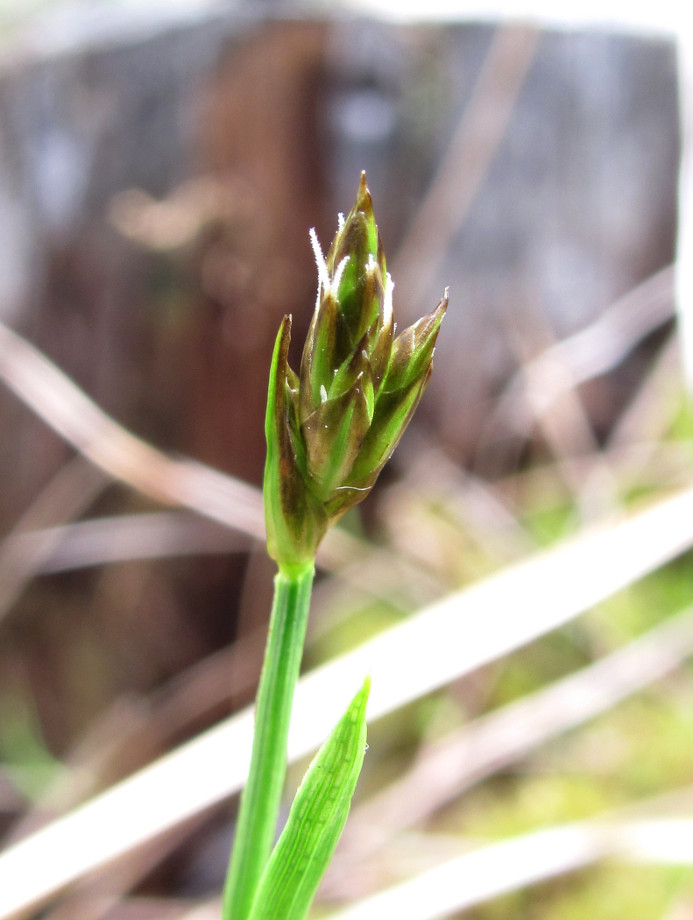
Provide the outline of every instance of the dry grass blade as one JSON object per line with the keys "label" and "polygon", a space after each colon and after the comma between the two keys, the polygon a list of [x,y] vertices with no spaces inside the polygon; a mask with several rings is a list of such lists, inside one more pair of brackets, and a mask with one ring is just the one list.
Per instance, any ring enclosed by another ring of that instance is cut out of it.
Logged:
{"label": "dry grass blade", "polygon": [[[588,532],[550,551],[538,554],[434,605],[304,678],[298,688],[289,754],[294,759],[312,751],[328,733],[336,711],[346,703],[367,672],[373,679],[370,718],[377,718],[550,631],[673,558],[693,544],[693,489],[689,488],[653,504],[630,517]],[[3,920],[20,915],[80,876],[238,790],[245,780],[252,732],[252,714],[246,710],[6,851],[0,858],[0,876],[6,880],[0,893],[0,916]]]}
{"label": "dry grass blade", "polygon": [[[77,455],[64,465],[21,517],[0,545],[0,620],[4,617],[32,578],[43,566],[56,549],[60,536],[53,525],[60,524],[65,526],[65,520],[72,520],[84,511],[109,481],[99,469],[87,463],[81,456]],[[40,541],[32,541],[29,535],[36,532],[36,528],[41,528],[44,536]]]}
{"label": "dry grass blade", "polygon": [[123,561],[195,554],[228,553],[247,549],[247,541],[239,534],[184,512],[162,512],[127,514],[105,518],[93,518],[86,521],[35,530],[13,536],[6,541],[6,547],[15,559],[38,560],[31,574],[47,574]]}
{"label": "dry grass blade", "polygon": [[630,643],[593,664],[522,699],[479,718],[454,735],[440,740],[424,752],[408,772],[353,813],[342,840],[334,874],[337,879],[345,862],[351,866],[362,861],[393,832],[423,819],[480,780],[524,756],[541,744],[607,710],[629,695],[662,678],[693,654],[693,608],[688,608]]}
{"label": "dry grass blade", "polygon": [[[545,318],[539,311],[533,310],[532,326],[535,338],[541,340],[544,346],[539,358],[529,358],[530,342],[510,324],[506,336],[518,358],[521,368],[520,379],[526,381],[520,402],[536,424],[553,457],[556,469],[568,488],[581,521],[587,523],[604,515],[607,509],[617,509],[619,501],[619,484],[611,465],[609,455],[600,451],[598,441],[582,393],[573,377],[573,368],[565,364],[566,353],[565,342],[573,339],[556,342]],[[583,477],[571,461],[573,457],[586,455],[591,457],[587,475]],[[522,434],[529,436],[533,424]]]}
{"label": "dry grass blade", "polygon": [[27,405],[52,428],[95,464],[115,478],[123,481],[164,504],[190,508],[205,516],[259,539],[265,539],[260,491],[237,480],[190,460],[171,459],[120,426],[108,416],[40,352],[5,325],[0,324],[0,378]]}
{"label": "dry grass blade", "polygon": [[635,821],[589,821],[550,828],[484,847],[448,861],[415,877],[330,916],[330,920],[380,920],[384,917],[396,917],[400,920],[438,920],[503,894],[589,865],[608,856],[614,856],[636,862],[691,865],[693,861],[693,820],[664,818]]}
{"label": "dry grass blade", "polygon": [[[300,684],[297,699],[298,712],[310,712],[312,729],[329,728],[329,711],[337,699],[346,702],[350,688],[358,685],[358,677],[370,669],[374,679],[369,711],[371,718],[387,713],[552,630],[679,554],[693,543],[693,489],[687,488],[613,524],[595,527],[549,551],[538,554],[439,602],[328,665],[309,674]],[[308,738],[297,731],[294,741],[300,747]]]}
{"label": "dry grass blade", "polygon": [[[46,910],[42,920],[106,920],[110,917],[127,917],[131,910],[134,918],[136,899],[124,897],[167,857],[185,842],[204,822],[205,815],[200,815],[143,846],[137,847],[111,864],[105,872],[91,874],[81,880],[61,899],[56,907]],[[153,920],[163,920],[168,917],[176,920],[184,913],[171,898],[152,903],[149,911],[144,909],[147,902],[155,900],[150,898],[141,903],[143,917]]]}
{"label": "dry grass blade", "polygon": [[693,288],[693,181],[693,33],[688,25],[684,26],[681,19],[677,24],[677,45],[678,89],[681,147],[679,162],[678,203],[678,221],[676,247],[676,299],[685,382],[690,393],[693,388]]}
{"label": "dry grass blade", "polygon": [[539,36],[537,29],[513,25],[498,27],[473,93],[443,160],[439,166],[433,183],[417,212],[416,216],[395,257],[392,272],[400,290],[406,291],[410,306],[414,307],[422,301],[436,276],[448,242],[463,225],[472,204],[487,174],[496,152],[505,134],[520,91],[533,60]]}
{"label": "dry grass blade", "polygon": [[673,298],[674,268],[667,266],[630,291],[613,304],[592,323],[577,333],[550,346],[534,359],[526,363],[499,400],[488,422],[484,438],[487,443],[503,436],[508,428],[526,434],[533,421],[548,412],[557,399],[566,391],[609,371],[619,364],[641,340],[674,316]]}
{"label": "dry grass blade", "polygon": [[681,361],[679,336],[673,336],[662,348],[608,436],[605,448],[609,451],[634,445],[648,444],[652,451],[661,445],[671,424],[672,414],[680,404],[681,390]]}
{"label": "dry grass blade", "polygon": [[184,914],[181,920],[218,920],[221,910],[221,902],[216,900],[198,906],[192,910]]}

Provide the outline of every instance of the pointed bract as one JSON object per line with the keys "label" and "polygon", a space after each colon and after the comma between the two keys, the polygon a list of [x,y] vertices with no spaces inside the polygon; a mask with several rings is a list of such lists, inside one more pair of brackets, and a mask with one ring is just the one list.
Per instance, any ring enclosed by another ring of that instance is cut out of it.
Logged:
{"label": "pointed bract", "polygon": [[431,364],[438,332],[448,305],[447,290],[434,312],[422,318],[399,334],[393,343],[387,373],[383,388],[385,392],[392,392],[406,388],[423,376]]}
{"label": "pointed bract", "polygon": [[369,407],[362,374],[350,390],[335,398],[323,402],[303,423],[301,428],[307,448],[306,464],[313,491],[322,502],[328,501],[331,495],[344,481],[351,469],[370,426]]}
{"label": "pointed bract", "polygon": [[291,319],[285,317],[277,337],[271,367],[266,423],[267,453],[264,487],[269,554],[282,566],[301,565],[313,557],[327,528],[367,495],[401,437],[421,397],[430,376],[436,338],[448,304],[447,289],[436,310],[394,337],[392,301],[393,283],[387,272],[385,258],[375,221],[370,193],[362,172],[355,205],[341,224],[325,258],[313,230],[311,236],[318,266],[319,283],[317,301],[297,376],[288,365]]}
{"label": "pointed bract", "polygon": [[271,365],[265,428],[267,448],[263,490],[268,547],[268,553],[281,566],[301,565],[312,559],[328,525],[325,509],[306,487],[305,466],[305,448],[302,441],[297,411],[298,381],[288,365],[288,354],[291,332],[291,316],[285,316],[277,336]]}

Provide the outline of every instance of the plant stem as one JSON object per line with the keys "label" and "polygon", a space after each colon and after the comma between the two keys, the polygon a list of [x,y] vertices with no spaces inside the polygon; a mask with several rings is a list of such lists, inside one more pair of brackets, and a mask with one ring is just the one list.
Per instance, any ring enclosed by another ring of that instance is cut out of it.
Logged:
{"label": "plant stem", "polygon": [[256,700],[255,729],[248,781],[241,798],[233,850],[224,892],[222,915],[223,920],[247,920],[259,880],[267,862],[273,844],[286,770],[287,742],[294,691],[299,675],[314,572],[312,561],[306,565],[280,569],[274,580],[274,597],[264,661]]}

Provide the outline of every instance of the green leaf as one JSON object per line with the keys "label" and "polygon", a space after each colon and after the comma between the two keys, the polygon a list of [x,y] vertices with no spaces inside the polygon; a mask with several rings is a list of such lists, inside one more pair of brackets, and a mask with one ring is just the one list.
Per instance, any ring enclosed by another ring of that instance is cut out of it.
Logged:
{"label": "green leaf", "polygon": [[370,678],[367,678],[328,739],[317,753],[296,795],[285,827],[267,865],[256,892],[249,920],[303,920],[307,914],[320,881],[327,867],[345,824],[366,749],[366,730],[365,711],[370,688]]}

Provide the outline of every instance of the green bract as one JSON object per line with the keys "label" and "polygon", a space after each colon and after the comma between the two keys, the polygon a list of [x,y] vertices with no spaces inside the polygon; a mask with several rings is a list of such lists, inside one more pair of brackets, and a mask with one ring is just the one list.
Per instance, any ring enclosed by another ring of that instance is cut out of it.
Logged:
{"label": "green bract", "polygon": [[437,309],[395,337],[392,306],[393,283],[388,273],[365,176],[362,172],[356,203],[345,220],[340,214],[339,229],[325,259],[311,230],[319,277],[318,296],[298,375],[287,364],[292,318],[285,315],[277,337],[271,366],[266,423],[267,453],[264,494],[269,553],[282,567],[303,565],[312,559],[327,528],[367,495],[403,433],[430,378],[435,341],[448,303],[447,290]]}

